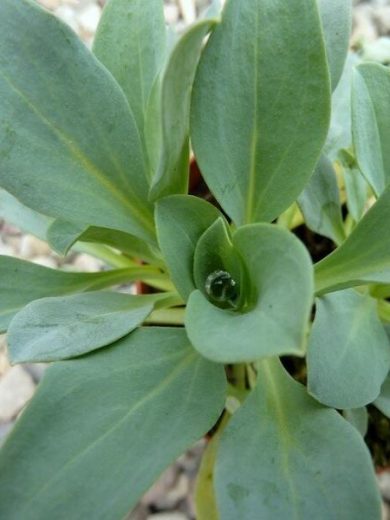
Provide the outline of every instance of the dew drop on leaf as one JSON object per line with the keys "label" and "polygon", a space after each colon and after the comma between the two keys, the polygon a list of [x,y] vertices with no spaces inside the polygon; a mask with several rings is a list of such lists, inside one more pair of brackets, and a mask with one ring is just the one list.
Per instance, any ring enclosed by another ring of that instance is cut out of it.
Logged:
{"label": "dew drop on leaf", "polygon": [[217,302],[223,302],[230,303],[233,305],[238,296],[238,290],[236,281],[232,277],[228,272],[221,270],[216,270],[209,275],[206,280],[205,284],[205,288],[206,292],[209,297]]}

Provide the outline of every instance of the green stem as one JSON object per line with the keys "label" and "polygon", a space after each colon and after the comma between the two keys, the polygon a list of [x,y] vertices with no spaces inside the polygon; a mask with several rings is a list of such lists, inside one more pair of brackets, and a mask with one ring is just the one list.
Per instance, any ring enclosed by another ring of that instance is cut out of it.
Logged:
{"label": "green stem", "polygon": [[184,325],[184,308],[175,308],[173,309],[158,309],[151,313],[151,315],[146,319],[145,323],[152,325]]}

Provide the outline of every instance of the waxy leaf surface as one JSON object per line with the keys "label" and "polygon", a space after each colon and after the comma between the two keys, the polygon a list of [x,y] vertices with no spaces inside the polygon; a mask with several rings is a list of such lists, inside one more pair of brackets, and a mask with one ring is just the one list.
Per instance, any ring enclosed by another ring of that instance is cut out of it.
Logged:
{"label": "waxy leaf surface", "polygon": [[335,172],[331,162],[328,158],[322,156],[309,182],[298,199],[298,203],[307,225],[313,231],[329,238],[339,245],[345,238],[345,234],[343,226],[339,191]]}
{"label": "waxy leaf surface", "polygon": [[318,5],[322,23],[331,79],[332,91],[336,88],[342,75],[349,46],[349,39],[352,26],[352,0],[318,0]]}
{"label": "waxy leaf surface", "polygon": [[166,51],[166,31],[162,0],[111,0],[106,6],[99,24],[93,47],[93,52],[112,74],[122,88],[129,102],[130,107],[135,117],[139,131],[143,136],[145,113],[153,83],[161,68],[165,59]]}
{"label": "waxy leaf surface", "polygon": [[297,519],[336,520],[379,520],[381,516],[381,501],[369,453],[360,434],[335,411],[323,407],[308,396],[304,388],[288,376],[277,360],[263,362],[259,374],[257,386],[233,417],[222,434],[218,454],[215,478],[215,486],[220,516],[223,520],[252,520],[257,518],[285,520]]}
{"label": "waxy leaf surface", "polygon": [[224,406],[226,383],[224,369],[201,358],[190,346],[183,330],[166,328],[145,328],[137,331],[112,346],[76,360],[61,362],[49,368],[35,396],[3,447],[0,456],[0,517],[15,520],[26,518],[33,520],[60,518],[74,519],[89,518],[100,520],[124,518],[164,469],[214,425]]}
{"label": "waxy leaf surface", "polygon": [[390,185],[378,200],[362,219],[344,243],[332,253],[315,265],[316,291],[320,294],[367,283],[390,283],[390,235],[387,224],[390,220]]}
{"label": "waxy leaf surface", "polygon": [[316,315],[309,343],[307,358],[308,372],[308,390],[318,400],[325,405],[339,409],[358,408],[370,403],[378,397],[382,385],[390,369],[390,343],[383,326],[378,317],[376,300],[367,295],[362,295],[351,289],[333,293],[320,298],[316,301]]}
{"label": "waxy leaf surface", "polygon": [[136,296],[112,292],[96,292],[68,296],[43,298],[29,304],[16,315],[9,327],[7,337],[8,352],[13,363],[37,362],[50,362],[78,356],[110,344],[126,335],[139,326],[153,310],[153,298],[148,296]]}
{"label": "waxy leaf surface", "polygon": [[156,224],[159,244],[170,273],[172,280],[180,294],[185,300],[196,287],[194,281],[193,271],[194,257],[196,245],[200,237],[209,227],[215,221],[220,217],[220,213],[215,207],[203,200],[192,196],[174,195],[159,200],[156,206]]}
{"label": "waxy leaf surface", "polygon": [[161,136],[161,154],[158,168],[152,182],[150,197],[154,199],[177,193],[186,193],[188,189],[189,165],[189,141],[190,107],[192,88],[204,38],[215,23],[204,19],[193,26],[182,36],[173,49],[161,79],[161,123],[162,127]]}
{"label": "waxy leaf surface", "polygon": [[352,108],[352,126],[354,145],[358,165],[366,179],[377,195],[381,194],[390,181],[390,150],[388,144],[390,136],[390,121],[387,115],[390,110],[390,72],[387,67],[372,63],[365,63],[356,68],[353,75]]}
{"label": "waxy leaf surface", "polygon": [[46,297],[64,295],[79,292],[96,290],[139,279],[140,270],[136,268],[131,268],[92,273],[82,273],[59,271],[7,256],[0,256],[0,331],[6,330],[12,318],[26,305],[32,301]]}
{"label": "waxy leaf surface", "polygon": [[147,202],[147,184],[144,159],[140,138],[125,96],[111,75],[84,46],[67,26],[29,0],[3,0],[0,4],[0,109],[2,117],[0,123],[0,185],[29,207],[53,217],[70,218],[78,222],[121,230],[154,241],[152,208]]}
{"label": "waxy leaf surface", "polygon": [[233,246],[243,259],[251,289],[244,297],[248,306],[240,311],[219,308],[212,304],[200,290],[194,291],[190,296],[187,307],[185,322],[187,333],[194,347],[204,356],[212,360],[225,363],[232,363],[255,360],[262,357],[285,354],[304,355],[306,336],[313,295],[313,277],[311,260],[303,245],[290,233],[274,225],[266,224],[254,224],[239,229],[233,236]]}
{"label": "waxy leaf surface", "polygon": [[263,220],[271,221],[286,209],[299,195],[312,172],[319,157],[328,129],[330,106],[330,90],[328,69],[320,19],[316,1],[288,0],[248,0],[244,2],[228,1],[225,6],[221,22],[214,30],[202,55],[195,80],[192,107],[192,143],[200,168],[209,187],[227,214],[239,225]]}

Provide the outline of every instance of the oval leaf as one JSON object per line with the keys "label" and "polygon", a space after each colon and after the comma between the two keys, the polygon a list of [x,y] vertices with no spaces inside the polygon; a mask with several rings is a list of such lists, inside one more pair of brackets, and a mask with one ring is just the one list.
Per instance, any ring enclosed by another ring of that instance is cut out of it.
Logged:
{"label": "oval leaf", "polygon": [[145,112],[153,83],[165,59],[167,39],[162,0],[148,0],[147,2],[138,0],[110,0],[104,9],[94,41],[93,52],[112,74],[124,91],[136,120],[139,131],[143,135]]}
{"label": "oval leaf", "polygon": [[[273,519],[360,520],[381,519],[381,501],[369,453],[359,433],[340,416],[336,411],[324,408],[307,395],[304,388],[289,377],[276,360],[262,362],[257,386],[231,420],[221,437],[215,476],[215,486],[220,515],[223,520],[252,520],[256,518]],[[349,485],[352,476],[354,485]]]}
{"label": "oval leaf", "polygon": [[192,293],[188,302],[185,320],[186,330],[193,345],[204,356],[212,360],[225,363],[233,363],[253,360],[278,354],[304,355],[306,336],[313,295],[312,265],[309,255],[301,243],[290,233],[274,225],[264,224],[256,224],[240,228],[233,236],[233,246],[241,256],[246,267],[253,292],[247,294],[248,308],[240,312],[216,307],[198,290]]}
{"label": "oval leaf", "polygon": [[153,310],[153,298],[146,296],[135,296],[111,292],[96,292],[63,297],[52,297],[40,299],[29,304],[15,316],[10,325],[7,336],[8,351],[12,363],[41,362],[50,362],[78,356],[110,344],[126,335],[139,326]]}
{"label": "oval leaf", "polygon": [[188,189],[189,165],[189,124],[192,87],[204,38],[214,25],[213,21],[205,20],[194,25],[182,36],[173,49],[162,77],[161,90],[161,121],[162,127],[161,156],[158,169],[152,183],[150,198],[155,199],[175,193],[187,193]]}
{"label": "oval leaf", "polygon": [[0,256],[0,332],[7,330],[8,325],[17,312],[30,302],[44,297],[64,295],[73,293],[100,289],[139,279],[144,272],[145,268],[128,268],[102,272],[90,273],[82,273],[59,271],[7,256]]}
{"label": "oval leaf", "polygon": [[156,207],[156,222],[159,244],[173,281],[181,296],[186,300],[195,287],[193,272],[194,255],[197,242],[201,236],[220,215],[219,211],[213,206],[202,199],[191,196],[179,195],[173,195],[158,201]]}
{"label": "oval leaf", "polygon": [[390,134],[390,123],[387,115],[390,110],[390,72],[388,68],[379,64],[367,63],[359,66],[355,69],[353,77],[352,104],[352,126],[354,146],[358,165],[366,179],[377,195],[381,194],[390,181],[390,151],[388,145]]}
{"label": "oval leaf", "polygon": [[339,192],[336,176],[332,163],[327,157],[322,156],[309,182],[298,199],[298,203],[307,225],[313,231],[329,238],[339,245],[345,238],[345,234],[343,226],[341,207]]}
{"label": "oval leaf", "polygon": [[135,122],[123,93],[113,78],[77,38],[71,29],[29,0],[2,0],[0,5],[0,110],[2,115],[0,125],[0,185],[29,207],[54,217],[71,218],[79,222],[122,230],[153,242],[154,238],[152,208],[147,202],[147,185],[143,152]]}
{"label": "oval leaf", "polygon": [[24,518],[38,520],[65,517],[69,519],[91,518],[95,520],[122,519],[166,467],[214,425],[224,406],[226,382],[223,368],[204,360],[190,348],[184,330],[165,328],[145,328],[135,332],[112,347],[79,359],[59,363],[48,369],[37,393],[3,447],[0,456],[0,517],[9,519]]}
{"label": "oval leaf", "polygon": [[345,288],[368,283],[390,283],[390,234],[385,223],[390,222],[390,185],[378,200],[362,219],[344,243],[331,254],[315,265],[316,289],[318,295]]}
{"label": "oval leaf", "polygon": [[318,159],[327,134],[330,108],[330,91],[328,70],[320,20],[316,0],[247,0],[243,2],[230,1],[226,3],[221,24],[217,26],[210,38],[200,61],[194,86],[192,113],[192,144],[202,172],[208,185],[225,211],[238,225],[264,220],[271,221],[286,209],[299,195],[312,172]]}
{"label": "oval leaf", "polygon": [[310,339],[307,358],[308,370],[308,388],[310,393],[323,404],[339,409],[358,408],[370,403],[378,397],[381,386],[390,369],[390,343],[383,326],[378,317],[376,300],[367,295],[362,295],[353,290],[346,290],[328,295],[318,299],[316,303],[316,315]]}

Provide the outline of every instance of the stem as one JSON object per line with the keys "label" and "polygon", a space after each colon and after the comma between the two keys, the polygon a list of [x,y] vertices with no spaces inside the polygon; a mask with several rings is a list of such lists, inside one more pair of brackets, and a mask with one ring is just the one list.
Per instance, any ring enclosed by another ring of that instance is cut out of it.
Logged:
{"label": "stem", "polygon": [[146,324],[155,325],[173,325],[175,326],[180,325],[184,325],[184,308],[175,308],[173,309],[159,309],[154,311],[145,321]]}

